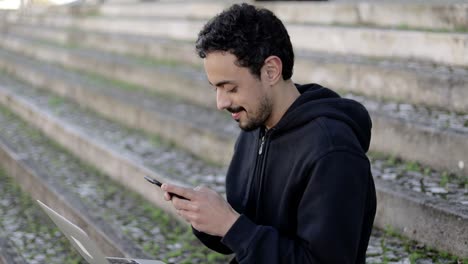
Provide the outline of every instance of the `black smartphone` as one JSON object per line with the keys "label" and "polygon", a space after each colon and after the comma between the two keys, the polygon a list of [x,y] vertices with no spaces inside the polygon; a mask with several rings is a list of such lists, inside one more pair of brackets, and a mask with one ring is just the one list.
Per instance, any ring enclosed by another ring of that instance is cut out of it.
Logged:
{"label": "black smartphone", "polygon": [[160,187],[162,186],[162,183],[155,179],[148,176],[144,176],[144,177],[147,181]]}
{"label": "black smartphone", "polygon": [[[162,183],[159,181],[155,179],[148,176],[144,176],[144,177],[147,181],[160,187],[161,187]],[[188,199],[179,195],[171,193],[168,193],[172,196],[176,197],[180,199],[188,200]]]}

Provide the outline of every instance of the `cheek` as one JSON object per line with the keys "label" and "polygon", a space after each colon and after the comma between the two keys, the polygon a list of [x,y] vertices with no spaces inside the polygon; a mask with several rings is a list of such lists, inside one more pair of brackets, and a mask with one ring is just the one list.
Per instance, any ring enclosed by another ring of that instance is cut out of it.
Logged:
{"label": "cheek", "polygon": [[233,95],[233,102],[239,106],[243,107],[246,111],[250,113],[258,111],[258,106],[262,99],[266,94],[265,88],[260,81],[256,80],[251,80],[251,81],[241,86],[236,94]]}
{"label": "cheek", "polygon": [[258,111],[258,99],[255,97],[251,97],[244,101],[241,105],[244,108],[248,114],[256,114]]}
{"label": "cheek", "polygon": [[258,108],[260,103],[267,95],[264,91],[259,88],[258,88],[254,94],[253,92],[249,98],[249,104],[250,108],[254,111],[258,111]]}

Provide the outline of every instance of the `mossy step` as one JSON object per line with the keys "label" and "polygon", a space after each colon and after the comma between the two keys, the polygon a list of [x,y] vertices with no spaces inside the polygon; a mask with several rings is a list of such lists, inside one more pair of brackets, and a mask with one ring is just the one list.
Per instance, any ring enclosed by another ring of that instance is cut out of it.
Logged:
{"label": "mossy step", "polygon": [[[50,136],[56,138],[71,151],[104,170],[114,178],[126,184],[134,190],[139,192],[149,200],[155,197],[143,189],[149,185],[141,178],[145,172],[154,170],[148,167],[154,156],[149,149],[139,150],[139,148],[127,144],[128,141],[122,140],[122,135],[131,142],[140,142],[132,140],[130,134],[120,132],[119,126],[111,125],[112,129],[101,127],[105,124],[112,124],[104,119],[87,115],[86,120],[92,119],[97,121],[78,122],[78,116],[85,114],[76,108],[69,109],[68,105],[72,103],[62,99],[60,103],[49,104],[54,95],[46,92],[29,88],[21,88],[17,83],[12,81],[11,88],[5,87],[0,98],[2,102],[19,113],[30,122],[39,127]],[[453,202],[434,197],[408,189],[395,183],[376,179],[376,183],[379,197],[379,212],[376,220],[377,226],[384,227],[389,222],[400,232],[416,230],[405,234],[413,238],[417,238],[429,245],[443,249],[461,256],[465,256],[465,233],[458,231],[466,229],[468,224],[466,208],[459,205],[454,206]],[[204,183],[222,193],[224,185],[222,183],[222,169],[215,173],[199,173],[197,178],[192,176],[197,174],[187,171],[188,166],[176,173],[167,172],[157,175],[167,180],[177,179],[184,184],[188,178],[184,173],[194,180],[189,186]],[[123,170],[111,164],[121,163],[121,155],[127,157]],[[174,160],[187,162],[188,157],[180,158],[176,156]],[[446,239],[440,238],[440,229],[446,234]],[[153,201],[160,206],[164,205],[159,201]],[[80,132],[76,139],[78,128]],[[165,160],[164,164],[171,164]],[[422,217],[426,221],[419,221]],[[76,148],[80,151],[70,150]],[[23,100],[30,102],[25,104]],[[102,131],[114,131],[113,133]],[[141,160],[145,165],[141,166]]]}
{"label": "mossy step", "polygon": [[[293,24],[286,24],[293,46],[298,49],[320,52],[331,52],[339,54],[350,54],[374,57],[396,57],[406,59],[413,59],[424,60],[436,63],[468,67],[467,48],[459,43],[467,42],[468,34],[464,33],[426,32],[411,30],[378,29],[374,28]],[[112,33],[126,33],[136,35],[165,37],[179,40],[194,41],[197,35],[207,20],[175,18],[118,17],[98,16],[78,18],[60,15],[39,17],[35,16],[22,16],[13,14],[7,17],[6,21],[11,24],[20,24],[53,26],[67,28],[71,27],[83,30]]]}
{"label": "mossy step", "polygon": [[[171,139],[180,146],[190,150],[194,154],[216,162],[228,163],[236,133],[234,122],[230,121],[227,116],[189,103],[180,102],[176,108],[185,107],[191,111],[185,111],[183,115],[176,115],[170,111],[163,111],[164,115],[155,115],[145,114],[149,106],[153,107],[153,114],[162,113],[154,107],[165,102],[151,104],[151,100],[159,102],[157,97],[151,97],[132,91],[124,91],[121,83],[111,82],[106,84],[82,85],[88,78],[56,66],[32,60],[23,56],[7,52],[0,52],[2,67],[20,78],[28,81],[34,86],[51,90],[61,95],[69,97],[109,117],[131,126],[135,126]],[[467,163],[468,139],[467,115],[435,110],[407,104],[374,100],[366,97],[345,94],[346,97],[350,97],[364,103],[370,112],[374,125],[371,149],[410,160],[420,162],[438,169],[446,169],[452,172],[467,174],[468,168]],[[170,122],[166,122],[164,126],[157,125],[161,118],[168,115],[174,117]],[[179,130],[180,126],[198,128],[193,130]],[[176,104],[166,101],[167,109],[171,109]],[[191,140],[195,135],[203,141],[197,142]],[[204,96],[211,98],[208,87]],[[113,86],[120,89],[109,92]],[[155,120],[154,125],[150,125],[151,120]],[[202,151],[207,148],[214,151]],[[186,94],[190,94],[190,86]],[[126,100],[116,100],[122,97]],[[144,105],[140,102],[148,101]],[[122,114],[115,115],[116,111]],[[181,132],[187,133],[180,136]],[[181,80],[185,76],[180,75]]]}
{"label": "mossy step", "polygon": [[[79,73],[67,71],[52,65],[42,67],[46,65],[31,61],[38,67],[34,67],[30,64],[20,64],[26,67],[21,70],[15,70],[11,68],[14,64],[2,64],[12,72],[19,73],[18,77],[27,79],[36,86],[53,90],[58,94],[72,98],[81,104],[120,122],[157,134],[170,139],[181,147],[214,162],[226,164],[230,159],[232,148],[228,150],[224,149],[225,144],[233,144],[238,130],[233,123],[228,120],[227,115],[201,107],[174,100],[170,97],[159,94],[146,93],[143,89],[120,82],[107,79],[94,74],[84,76]],[[205,89],[205,97],[209,96],[211,90]],[[29,71],[31,79],[25,76]]]}
{"label": "mossy step", "polygon": [[[167,248],[162,248],[158,243],[154,242],[160,236],[154,235],[155,227],[165,223],[170,223],[170,218],[160,211],[149,205],[139,203],[139,209],[135,209],[131,203],[127,204],[124,200],[135,195],[124,192],[124,199],[118,195],[124,187],[111,184],[105,180],[105,188],[99,192],[105,193],[106,203],[100,202],[97,196],[87,197],[100,206],[119,205],[125,208],[130,207],[134,210],[119,210],[126,215],[122,215],[120,221],[127,222],[122,227],[125,233],[130,234],[134,233],[141,241],[143,236],[137,233],[135,229],[151,230],[151,242],[140,242],[147,251],[158,256],[164,255],[163,251],[169,247],[171,253],[166,254],[168,263],[224,263],[225,259],[214,253],[200,251],[198,247],[189,243],[193,238],[188,231],[180,233],[181,229],[177,228],[170,231],[174,232],[169,243],[164,244]],[[402,237],[395,230],[388,227],[384,230],[374,229],[371,238],[367,255],[367,263],[389,263],[405,261],[431,261],[435,263],[455,263],[458,258],[443,252],[438,252]],[[33,259],[44,260],[44,251],[50,263],[85,263],[76,253],[68,253],[61,251],[62,255],[53,250],[63,250],[63,246],[68,243],[56,228],[36,205],[24,194],[20,194],[22,198],[13,200],[34,205],[34,215],[41,215],[33,219],[37,219],[33,225],[37,227],[37,220],[41,218],[40,231],[31,233],[30,239],[37,241],[41,239],[46,242],[50,242],[50,237],[60,237],[60,240],[53,240],[61,245],[45,245],[49,246],[48,250],[28,250],[28,258]],[[67,166],[76,160],[58,147],[51,148],[59,159],[52,170],[56,171],[61,168],[63,174],[71,172]],[[27,134],[26,138],[34,138],[34,142],[50,142],[42,134],[33,131],[35,129],[23,124],[16,130],[10,127],[9,133]],[[102,177],[95,170],[86,167],[82,169],[82,176],[78,180],[83,179],[80,190],[89,190],[82,195],[88,195],[94,184],[88,180],[94,174],[98,174],[97,178]],[[16,116],[0,107],[0,118],[10,124],[19,122]],[[8,184],[7,191],[2,194],[21,190],[18,186],[12,182],[11,178],[4,179],[0,172],[1,183]],[[76,180],[70,179],[66,183],[75,185]],[[32,210],[22,210],[17,211],[31,214]],[[177,243],[181,240],[185,241],[182,247]],[[7,261],[8,264],[14,263],[19,264],[26,263]],[[49,227],[54,230],[45,232],[45,239],[44,232]],[[7,205],[7,211],[11,212],[11,206]],[[44,245],[44,243],[36,243],[33,245]],[[23,217],[20,219],[32,219],[29,217]],[[113,217],[106,215],[107,220]],[[4,133],[5,127],[0,127]],[[43,154],[38,152],[36,150],[36,155]],[[7,249],[2,246],[2,250]]]}
{"label": "mossy step", "polygon": [[[321,24],[338,24],[352,26],[365,26],[386,27],[404,29],[415,29],[431,31],[466,31],[468,22],[466,12],[468,5],[462,0],[456,1],[394,1],[390,2],[382,1],[363,2],[359,1],[302,2],[255,2],[256,5],[263,6],[274,12],[284,23]],[[231,1],[191,2],[158,1],[160,2],[145,2],[123,3],[110,2],[96,6],[87,5],[75,6],[71,8],[30,8],[27,13],[37,15],[62,14],[84,16],[131,16],[188,18],[209,19],[231,5]]]}
{"label": "mossy step", "polygon": [[[22,189],[26,190],[33,198],[42,200],[80,226],[97,242],[103,252],[109,256],[123,256],[149,259],[150,258],[161,259],[168,263],[214,263],[225,263],[227,258],[209,251],[192,235],[190,227],[152,204],[139,195],[129,190],[127,185],[115,182],[92,166],[84,163],[33,127],[27,124],[14,114],[0,106],[1,152],[1,163],[18,183]],[[46,241],[56,239],[54,237],[42,238],[59,251],[61,241]],[[47,217],[40,222],[35,222],[35,227],[42,230],[42,222],[53,225]],[[153,195],[163,196],[154,186],[147,184],[152,187]],[[41,211],[29,198],[28,202],[34,205],[34,210]],[[36,251],[31,253],[37,258],[42,255]],[[26,219],[37,219],[32,215],[27,215]],[[36,239],[36,233],[32,232],[29,236]],[[52,261],[49,263],[68,263],[70,262]],[[3,143],[8,142],[8,147]],[[8,228],[12,228],[11,222]]]}
{"label": "mossy step", "polygon": [[[152,90],[156,81],[166,83],[167,89],[183,97],[188,95],[180,90],[180,86],[173,85],[174,76],[160,75],[158,68],[147,70],[149,66],[166,66],[175,71],[193,69],[185,74],[187,78],[182,86],[191,86],[196,92],[207,86],[201,69],[202,62],[195,53],[193,43],[167,39],[117,34],[95,33],[76,30],[45,27],[14,26],[4,36],[1,43],[5,48],[15,50],[22,53],[38,56],[47,61],[53,61],[77,68],[88,68],[112,78],[117,78],[142,85]],[[297,83],[317,82],[328,86],[359,93],[372,97],[401,101],[458,112],[468,112],[468,102],[462,99],[468,96],[468,69],[429,64],[421,62],[384,58],[368,58],[360,56],[348,56],[318,52],[307,52],[299,50],[296,53],[296,64],[293,78]],[[106,52],[111,58],[119,57],[118,53],[123,57],[121,61],[133,62],[134,67],[126,69],[125,65],[117,65],[115,60],[101,59]],[[191,99],[201,104],[214,105],[213,101],[199,96],[200,93],[194,92]],[[121,74],[125,71],[133,74]]]}
{"label": "mossy step", "polygon": [[13,178],[8,175],[3,167],[4,160],[2,159],[0,163],[0,215],[3,215],[0,219],[0,263],[6,264],[47,263],[53,263],[76,264],[85,262],[73,248],[66,238],[35,202],[27,192],[23,191]]}

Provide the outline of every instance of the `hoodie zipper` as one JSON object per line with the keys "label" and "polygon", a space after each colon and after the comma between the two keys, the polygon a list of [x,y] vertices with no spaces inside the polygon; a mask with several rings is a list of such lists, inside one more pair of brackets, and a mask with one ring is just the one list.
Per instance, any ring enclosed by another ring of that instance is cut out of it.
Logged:
{"label": "hoodie zipper", "polygon": [[265,143],[265,139],[267,132],[265,132],[262,137],[261,140],[260,146],[259,148],[258,155],[262,155],[263,151],[264,143]]}
{"label": "hoodie zipper", "polygon": [[261,136],[261,141],[258,153],[257,160],[258,167],[257,167],[255,176],[256,184],[256,192],[251,194],[257,196],[256,199],[256,209],[255,216],[257,219],[258,211],[260,209],[260,205],[262,190],[263,176],[266,164],[266,156],[268,149],[268,144],[267,142],[270,136],[272,131],[270,130],[265,129],[262,138]]}
{"label": "hoodie zipper", "polygon": [[264,151],[265,143],[267,138],[266,133],[267,135],[267,129],[262,129],[259,134],[259,137],[256,146],[256,154],[257,152],[256,158],[254,172],[252,176],[247,185],[247,193],[243,202],[243,206],[247,209],[247,211],[253,214],[256,212],[255,205],[259,199],[258,198],[258,189],[260,189],[259,185],[260,181],[260,177],[262,173],[263,169],[263,163]]}

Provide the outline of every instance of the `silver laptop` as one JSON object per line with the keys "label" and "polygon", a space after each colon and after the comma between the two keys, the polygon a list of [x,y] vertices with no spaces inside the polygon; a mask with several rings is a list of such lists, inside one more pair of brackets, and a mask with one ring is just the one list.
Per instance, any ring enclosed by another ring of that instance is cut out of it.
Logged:
{"label": "silver laptop", "polygon": [[120,263],[125,264],[164,264],[163,262],[155,260],[135,259],[118,258],[112,257],[107,257],[102,253],[94,242],[88,236],[82,229],[72,223],[64,217],[56,212],[52,209],[40,201],[38,199],[37,201],[41,207],[58,227],[65,235],[69,239],[71,243],[78,251],[82,255],[85,260],[91,264],[116,264]]}

